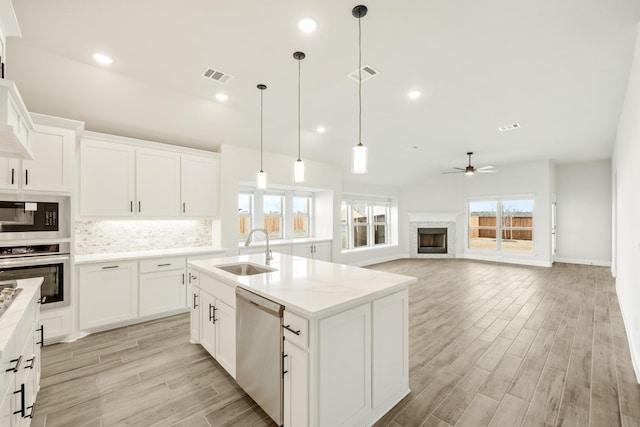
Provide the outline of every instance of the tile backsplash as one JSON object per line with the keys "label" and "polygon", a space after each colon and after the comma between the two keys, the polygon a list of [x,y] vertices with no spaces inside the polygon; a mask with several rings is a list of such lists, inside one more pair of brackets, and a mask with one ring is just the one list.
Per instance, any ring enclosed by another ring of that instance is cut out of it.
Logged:
{"label": "tile backsplash", "polygon": [[208,246],[212,246],[212,220],[164,220],[150,221],[75,221],[75,247],[77,255],[161,249]]}

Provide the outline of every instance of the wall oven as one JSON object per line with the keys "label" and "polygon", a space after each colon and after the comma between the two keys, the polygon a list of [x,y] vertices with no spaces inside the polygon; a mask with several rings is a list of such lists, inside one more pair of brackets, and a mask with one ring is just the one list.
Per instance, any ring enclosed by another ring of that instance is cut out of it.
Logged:
{"label": "wall oven", "polygon": [[70,279],[70,262],[68,244],[52,244],[50,245],[16,246],[6,247],[0,247],[0,281],[18,280],[27,278],[44,277],[41,287],[42,309],[68,305],[70,301],[69,287]]}

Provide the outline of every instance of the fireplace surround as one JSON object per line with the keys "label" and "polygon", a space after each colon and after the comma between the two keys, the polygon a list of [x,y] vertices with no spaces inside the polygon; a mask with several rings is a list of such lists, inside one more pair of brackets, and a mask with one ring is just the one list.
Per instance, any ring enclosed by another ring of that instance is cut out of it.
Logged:
{"label": "fireplace surround", "polygon": [[[409,213],[409,256],[412,258],[455,258],[456,254],[456,229],[457,213]],[[422,228],[422,237],[420,232]],[[427,234],[433,234],[431,237]],[[425,231],[427,229],[432,231]]]}

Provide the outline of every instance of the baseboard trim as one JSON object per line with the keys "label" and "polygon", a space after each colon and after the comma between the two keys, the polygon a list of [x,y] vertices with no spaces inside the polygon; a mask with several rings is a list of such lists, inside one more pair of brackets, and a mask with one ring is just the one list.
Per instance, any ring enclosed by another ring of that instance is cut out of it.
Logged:
{"label": "baseboard trim", "polygon": [[384,257],[377,258],[364,260],[355,262],[349,263],[349,265],[360,267],[368,266],[385,262],[393,261],[395,260],[409,258],[408,252],[403,254],[397,254]]}
{"label": "baseboard trim", "polygon": [[473,260],[486,261],[499,263],[516,264],[533,266],[546,267],[551,267],[552,263],[549,261],[543,261],[530,259],[514,258],[494,257],[471,254],[463,254],[456,257],[461,258]]}
{"label": "baseboard trim", "polygon": [[555,262],[564,263],[574,264],[587,265],[601,266],[606,267],[611,267],[612,264],[611,261],[601,260],[579,259],[573,258],[569,258],[559,257],[555,259]]}
{"label": "baseboard trim", "polygon": [[621,302],[619,297],[620,293],[617,284],[616,286],[616,293],[618,297],[618,303],[621,311],[624,327],[625,325],[625,332],[627,339],[627,343],[629,347],[630,351],[631,359],[635,374],[637,383],[640,384],[640,355],[636,351],[630,339],[629,331],[631,325],[631,321],[626,315],[624,306]]}

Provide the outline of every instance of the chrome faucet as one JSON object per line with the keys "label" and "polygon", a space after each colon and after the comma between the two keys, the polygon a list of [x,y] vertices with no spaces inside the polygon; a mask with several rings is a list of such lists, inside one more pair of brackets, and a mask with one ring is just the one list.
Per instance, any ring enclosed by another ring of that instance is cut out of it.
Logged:
{"label": "chrome faucet", "polygon": [[245,242],[245,246],[249,246],[251,239],[252,236],[255,232],[260,231],[264,233],[265,234],[266,244],[266,264],[268,265],[269,263],[273,258],[270,251],[269,242],[268,232],[264,229],[258,228],[251,230]]}

